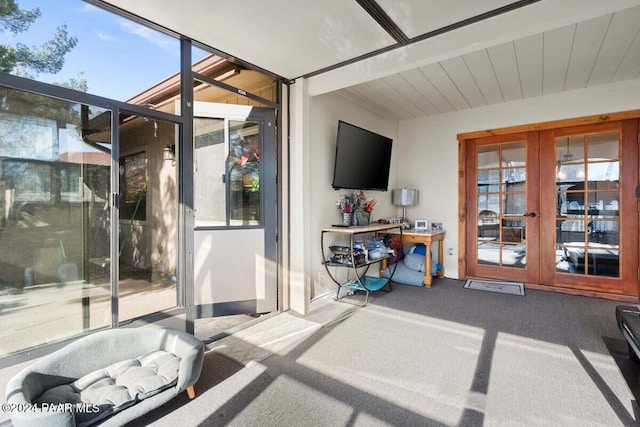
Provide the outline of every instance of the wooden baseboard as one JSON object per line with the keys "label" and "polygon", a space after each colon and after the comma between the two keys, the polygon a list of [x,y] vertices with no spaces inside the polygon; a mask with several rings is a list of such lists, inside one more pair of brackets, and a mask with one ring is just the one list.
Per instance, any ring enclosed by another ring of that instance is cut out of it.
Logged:
{"label": "wooden baseboard", "polygon": [[525,283],[525,289],[534,289],[580,296],[594,297],[624,302],[639,303],[640,301],[638,297],[626,295],[618,295],[600,292],[558,287],[545,285]]}

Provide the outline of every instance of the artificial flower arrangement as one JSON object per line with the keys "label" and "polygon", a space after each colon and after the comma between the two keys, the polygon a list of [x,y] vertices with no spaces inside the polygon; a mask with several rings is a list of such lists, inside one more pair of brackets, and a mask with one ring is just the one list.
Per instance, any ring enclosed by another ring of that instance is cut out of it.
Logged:
{"label": "artificial flower arrangement", "polygon": [[341,213],[354,213],[359,211],[368,213],[372,212],[376,203],[374,199],[365,197],[365,193],[361,191],[357,193],[344,194],[337,202],[337,207]]}
{"label": "artificial flower arrangement", "polygon": [[356,199],[356,210],[364,212],[371,214],[373,210],[376,203],[374,199],[365,197],[364,192],[360,191]]}
{"label": "artificial flower arrangement", "polygon": [[351,194],[345,194],[340,197],[337,202],[337,206],[338,210],[342,213],[353,213],[355,209],[354,210],[356,198],[354,194]]}

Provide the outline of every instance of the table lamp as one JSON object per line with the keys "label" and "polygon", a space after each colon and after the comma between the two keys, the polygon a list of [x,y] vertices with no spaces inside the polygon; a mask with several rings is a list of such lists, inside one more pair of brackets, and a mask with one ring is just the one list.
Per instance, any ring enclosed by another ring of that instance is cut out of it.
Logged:
{"label": "table lamp", "polygon": [[392,203],[397,206],[403,206],[402,222],[407,225],[408,223],[406,216],[406,206],[414,206],[418,204],[418,198],[419,192],[415,189],[409,189],[403,188],[401,189],[394,189],[392,192]]}

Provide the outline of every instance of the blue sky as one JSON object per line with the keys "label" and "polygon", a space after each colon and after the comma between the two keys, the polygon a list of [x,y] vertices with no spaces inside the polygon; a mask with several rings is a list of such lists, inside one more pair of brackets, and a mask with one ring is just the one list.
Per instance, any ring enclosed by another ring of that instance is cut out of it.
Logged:
{"label": "blue sky", "polygon": [[15,0],[22,9],[41,8],[41,17],[25,32],[17,35],[1,34],[3,44],[19,42],[28,45],[39,45],[51,39],[57,26],[67,23],[69,35],[77,37],[79,43],[65,58],[65,65],[57,75],[41,74],[36,79],[49,83],[62,82],[77,77],[80,72],[85,73],[90,93],[119,100],[126,100],[158,82],[179,71],[179,41],[149,28],[124,19],[80,0]]}

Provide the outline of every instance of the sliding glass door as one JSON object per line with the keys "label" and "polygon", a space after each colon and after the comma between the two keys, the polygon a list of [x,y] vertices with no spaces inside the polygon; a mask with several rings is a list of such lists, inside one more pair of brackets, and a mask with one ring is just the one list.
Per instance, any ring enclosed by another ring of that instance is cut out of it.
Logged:
{"label": "sliding glass door", "polygon": [[0,102],[0,317],[0,356],[108,326],[111,322],[111,301],[109,260],[111,235],[111,112],[94,106],[72,102],[3,87]]}

